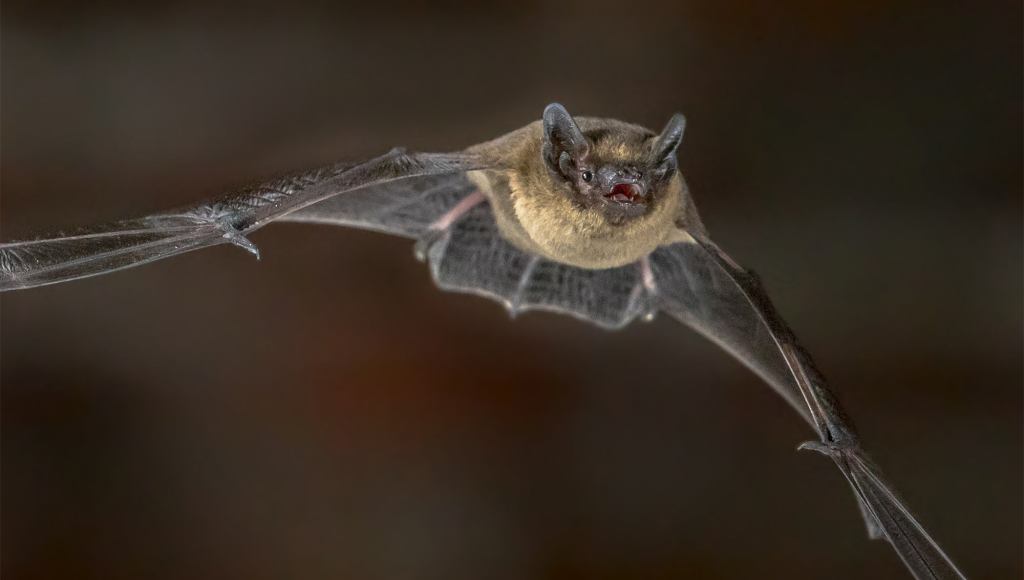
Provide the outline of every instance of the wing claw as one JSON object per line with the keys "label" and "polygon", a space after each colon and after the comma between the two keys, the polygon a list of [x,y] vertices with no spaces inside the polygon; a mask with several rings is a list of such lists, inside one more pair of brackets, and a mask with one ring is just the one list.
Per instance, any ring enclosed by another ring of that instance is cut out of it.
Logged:
{"label": "wing claw", "polygon": [[657,275],[658,298],[666,313],[691,326],[723,347],[761,376],[781,394],[815,430],[820,439],[801,443],[797,449],[815,451],[831,458],[853,490],[869,536],[874,539],[886,538],[916,578],[929,580],[962,579],[963,575],[905,506],[861,448],[852,425],[807,352],[801,348],[792,331],[778,315],[755,274],[740,267],[708,239],[690,234],[691,242],[683,242],[655,252],[651,257],[652,272]]}
{"label": "wing claw", "polygon": [[839,455],[839,451],[835,446],[826,444],[819,441],[815,441],[811,440],[800,443],[797,447],[797,451],[814,451],[830,457],[835,457]]}
{"label": "wing claw", "polygon": [[226,240],[233,245],[237,246],[249,252],[255,256],[258,261],[261,258],[260,251],[254,243],[242,234],[240,230],[225,222],[221,222],[220,227],[224,232],[222,236]]}
{"label": "wing claw", "polygon": [[[120,270],[191,251],[226,243],[238,246],[260,259],[260,250],[246,235],[273,221],[286,220],[348,224],[406,235],[417,235],[425,224],[423,210],[440,206],[450,208],[448,196],[444,190],[419,189],[416,184],[463,186],[466,171],[485,167],[481,159],[464,154],[406,153],[404,149],[396,148],[389,153],[362,163],[352,164],[343,163],[285,176],[260,184],[246,187],[211,201],[145,217],[84,229],[72,235],[58,235],[45,239],[0,244],[0,292],[63,282]],[[378,202],[367,201],[373,192],[378,195]],[[377,209],[395,211],[386,215],[376,213]],[[429,204],[423,208],[413,207],[417,201]]]}

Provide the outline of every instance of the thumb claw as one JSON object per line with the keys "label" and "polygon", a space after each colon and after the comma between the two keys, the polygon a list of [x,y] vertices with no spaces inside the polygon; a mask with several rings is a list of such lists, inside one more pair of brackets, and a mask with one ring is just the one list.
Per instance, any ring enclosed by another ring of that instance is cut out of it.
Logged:
{"label": "thumb claw", "polygon": [[836,455],[839,453],[839,449],[834,446],[818,441],[806,441],[797,446],[797,451],[814,451],[831,457]]}
{"label": "thumb claw", "polygon": [[241,248],[253,254],[258,261],[260,258],[260,252],[257,246],[250,240],[235,229],[229,227],[224,229],[226,230],[222,237],[232,244]]}

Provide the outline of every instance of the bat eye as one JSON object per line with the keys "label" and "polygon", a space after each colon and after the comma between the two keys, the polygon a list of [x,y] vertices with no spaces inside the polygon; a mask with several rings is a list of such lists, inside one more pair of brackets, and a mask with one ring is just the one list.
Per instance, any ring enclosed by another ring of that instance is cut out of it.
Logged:
{"label": "bat eye", "polygon": [[584,182],[588,182],[592,181],[593,177],[593,173],[589,170],[585,170],[581,172],[581,178],[582,178]]}

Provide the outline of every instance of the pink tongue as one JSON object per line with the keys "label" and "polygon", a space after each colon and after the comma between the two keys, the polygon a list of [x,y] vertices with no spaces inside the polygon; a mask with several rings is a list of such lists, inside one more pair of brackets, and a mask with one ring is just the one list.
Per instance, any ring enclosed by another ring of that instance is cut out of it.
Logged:
{"label": "pink tongue", "polygon": [[630,184],[616,184],[613,188],[608,197],[615,201],[632,201],[637,195],[636,187]]}

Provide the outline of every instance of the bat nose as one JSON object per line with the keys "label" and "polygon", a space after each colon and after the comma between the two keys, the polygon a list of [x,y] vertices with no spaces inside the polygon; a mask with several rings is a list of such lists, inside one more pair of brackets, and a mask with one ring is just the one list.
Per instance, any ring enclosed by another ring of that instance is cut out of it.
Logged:
{"label": "bat nose", "polygon": [[637,168],[630,166],[620,169],[620,175],[623,179],[632,181],[633,182],[638,182],[641,177],[641,172]]}
{"label": "bat nose", "polygon": [[597,172],[601,182],[609,188],[619,183],[640,183],[642,175],[638,170],[632,167],[612,166],[605,166]]}
{"label": "bat nose", "polygon": [[634,203],[642,203],[646,201],[647,191],[640,172],[633,167],[606,167],[601,173],[601,179],[604,191],[604,197],[612,201]]}
{"label": "bat nose", "polygon": [[641,175],[638,170],[631,168],[623,168],[619,167],[609,171],[607,175],[608,181],[612,183],[636,183],[640,181]]}

